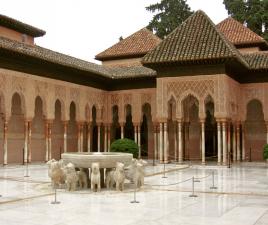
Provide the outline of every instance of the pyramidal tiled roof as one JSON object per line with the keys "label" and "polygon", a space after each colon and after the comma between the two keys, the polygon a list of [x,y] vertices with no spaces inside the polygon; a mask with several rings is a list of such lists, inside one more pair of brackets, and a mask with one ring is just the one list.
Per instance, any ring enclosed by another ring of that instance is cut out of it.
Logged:
{"label": "pyramidal tiled roof", "polygon": [[221,32],[219,32],[214,24],[204,12],[199,10],[191,16],[162,41],[155,49],[151,51],[143,57],[142,63],[145,65],[165,63],[188,64],[192,64],[199,63],[203,61],[220,60],[232,59],[234,58],[238,60],[246,66],[247,66],[246,61],[242,58],[240,53],[236,49],[233,44],[228,41]]}
{"label": "pyramidal tiled roof", "polygon": [[155,48],[161,41],[161,39],[159,38],[146,28],[143,28],[126,38],[120,41],[116,44],[102,52],[97,55],[96,55],[95,59],[103,61],[104,60],[123,57],[122,58],[126,57],[135,56],[143,56],[151,50]]}
{"label": "pyramidal tiled roof", "polygon": [[217,27],[225,36],[229,41],[236,45],[253,44],[261,44],[265,43],[265,40],[261,37],[242,24],[231,17],[229,17],[218,24]]}

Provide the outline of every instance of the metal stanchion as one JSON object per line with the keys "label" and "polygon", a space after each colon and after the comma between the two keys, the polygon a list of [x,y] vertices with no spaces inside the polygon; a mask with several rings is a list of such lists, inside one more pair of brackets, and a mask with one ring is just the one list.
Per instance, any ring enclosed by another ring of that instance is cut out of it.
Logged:
{"label": "metal stanchion", "polygon": [[51,204],[60,204],[60,201],[57,201],[57,188],[54,188],[55,192],[54,193],[54,201],[51,202]]}
{"label": "metal stanchion", "polygon": [[217,188],[214,183],[214,171],[212,171],[212,187],[211,185],[210,189],[217,189]]}
{"label": "metal stanchion", "polygon": [[162,178],[167,178],[166,174],[166,170],[165,165],[166,164],[164,160],[164,169]]}
{"label": "metal stanchion", "polygon": [[191,197],[197,197],[197,195],[195,195],[194,188],[195,179],[193,175],[192,180],[192,194],[188,196]]}
{"label": "metal stanchion", "polygon": [[[195,177],[194,182],[200,182],[200,181],[197,177],[196,179]],[[198,173],[198,169],[196,167],[195,172],[196,177]]]}
{"label": "metal stanchion", "polygon": [[135,183],[134,193],[134,197],[133,201],[129,202],[132,203],[138,203],[140,202],[136,200],[136,191],[137,187]]}
{"label": "metal stanchion", "polygon": [[30,177],[29,174],[28,164],[28,160],[27,158],[26,165],[26,175],[25,173],[24,177]]}

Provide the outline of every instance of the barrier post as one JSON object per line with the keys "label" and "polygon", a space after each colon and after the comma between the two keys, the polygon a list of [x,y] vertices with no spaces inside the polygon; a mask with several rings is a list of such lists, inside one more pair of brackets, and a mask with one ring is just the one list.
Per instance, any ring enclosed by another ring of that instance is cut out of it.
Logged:
{"label": "barrier post", "polygon": [[59,200],[58,202],[57,199],[57,189],[55,186],[54,191],[55,189],[54,194],[54,201],[51,202],[51,204],[60,204]]}
{"label": "barrier post", "polygon": [[28,158],[26,161],[26,175],[25,173],[24,177],[31,177],[29,175],[28,162]]}
{"label": "barrier post", "polygon": [[211,185],[210,189],[217,189],[217,188],[214,183],[214,171],[212,171],[212,187]]}
{"label": "barrier post", "polygon": [[162,178],[167,178],[166,174],[165,161],[164,162],[164,169]]}
{"label": "barrier post", "polygon": [[195,186],[194,187],[195,179],[193,175],[192,180],[192,194],[188,196],[191,197],[197,197],[197,195],[196,195],[194,190]]}
{"label": "barrier post", "polygon": [[137,187],[135,183],[134,193],[134,197],[133,201],[129,202],[132,203],[138,203],[140,202],[136,200],[136,191]]}
{"label": "barrier post", "polygon": [[[198,174],[198,170],[196,166],[195,173],[196,177]],[[200,181],[197,177],[196,179],[195,177],[194,182],[200,182]]]}

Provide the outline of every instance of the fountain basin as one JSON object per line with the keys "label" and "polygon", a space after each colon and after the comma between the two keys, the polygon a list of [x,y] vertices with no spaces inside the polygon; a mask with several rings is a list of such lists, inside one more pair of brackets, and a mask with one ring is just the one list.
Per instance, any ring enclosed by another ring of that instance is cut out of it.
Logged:
{"label": "fountain basin", "polygon": [[119,162],[124,163],[125,166],[131,165],[130,164],[133,158],[133,155],[128,153],[107,152],[69,152],[67,153],[62,153],[61,156],[65,163],[72,163],[78,168],[91,168],[91,164],[95,162],[97,162],[100,164],[100,168],[112,168],[116,167],[116,163]]}

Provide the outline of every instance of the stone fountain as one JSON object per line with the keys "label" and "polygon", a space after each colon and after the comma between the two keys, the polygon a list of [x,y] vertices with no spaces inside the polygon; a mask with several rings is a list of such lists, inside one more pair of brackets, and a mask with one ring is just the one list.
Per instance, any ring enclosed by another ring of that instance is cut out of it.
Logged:
{"label": "stone fountain", "polygon": [[66,163],[72,163],[74,164],[76,168],[91,168],[92,163],[97,162],[100,164],[100,168],[115,168],[117,162],[120,162],[127,166],[131,164],[133,157],[133,155],[128,153],[105,152],[70,152],[66,153],[62,153],[61,157],[64,161]]}

